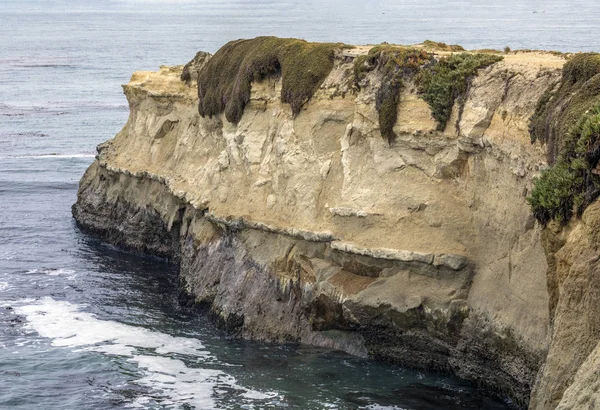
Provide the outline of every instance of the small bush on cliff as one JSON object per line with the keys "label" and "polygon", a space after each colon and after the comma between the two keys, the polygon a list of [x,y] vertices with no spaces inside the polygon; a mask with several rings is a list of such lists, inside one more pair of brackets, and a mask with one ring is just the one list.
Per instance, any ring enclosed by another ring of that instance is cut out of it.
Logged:
{"label": "small bush on cliff", "polygon": [[477,53],[477,54],[462,53],[441,58],[438,63],[434,65],[429,69],[423,71],[420,80],[420,91],[424,99],[430,107],[432,115],[438,124],[438,130],[443,130],[452,113],[452,108],[456,99],[463,97],[467,90],[469,82],[479,69],[483,68],[502,60],[501,56]]}
{"label": "small bush on cliff", "polygon": [[224,112],[228,122],[237,123],[241,119],[244,109],[250,99],[251,83],[272,76],[282,75],[281,101],[290,104],[294,115],[298,114],[302,107],[312,96],[332,70],[335,50],[344,47],[342,44],[310,43],[303,40],[271,37],[259,37],[249,40],[238,40],[227,43],[209,60],[198,75],[199,112],[203,116],[213,116]]}
{"label": "small bush on cliff", "polygon": [[536,180],[534,188],[531,195],[528,199],[533,211],[535,217],[544,225],[554,219],[560,222],[564,222],[569,220],[571,216],[574,202],[573,192],[574,188],[579,182],[566,163],[562,163],[558,165],[542,172],[540,178]]}
{"label": "small bush on cliff", "polygon": [[[553,84],[541,98],[530,121],[530,134],[532,142],[539,141],[547,145],[547,156],[552,168],[541,175],[528,199],[537,218],[541,223],[545,224],[554,219],[564,223],[575,213],[579,216],[591,202],[597,198],[600,193],[600,180],[597,168],[600,157],[600,54],[592,53],[580,53],[573,56],[563,67],[563,74],[559,85]],[[553,189],[551,183],[559,184],[562,189]],[[554,175],[561,175],[562,186]],[[568,198],[564,189],[569,186]],[[572,183],[566,184],[567,179]]]}
{"label": "small bush on cliff", "polygon": [[473,50],[473,52],[480,54],[498,54],[502,53],[502,51],[497,49],[488,48],[485,48],[481,49]]}
{"label": "small bush on cliff", "polygon": [[454,101],[459,97],[464,96],[471,78],[476,75],[478,69],[486,67],[504,58],[496,55],[463,53],[452,55],[435,60],[433,55],[421,49],[393,46],[387,44],[374,47],[365,55],[360,56],[355,60],[354,71],[357,84],[371,71],[376,70],[380,71],[383,75],[381,86],[377,91],[376,105],[379,115],[379,123],[382,136],[390,141],[394,138],[393,127],[397,119],[397,109],[404,79],[411,76],[419,86],[419,91],[422,97],[428,104],[435,119],[438,123],[438,129],[443,131],[451,114]]}
{"label": "small bush on cliff", "polygon": [[424,47],[432,50],[441,51],[447,51],[452,52],[465,51],[465,50],[462,46],[454,44],[449,44],[451,45],[441,42],[437,42],[429,40],[425,40],[422,44]]}
{"label": "small bush on cliff", "polygon": [[552,219],[565,224],[575,212],[579,217],[585,208],[600,194],[600,173],[597,168],[600,157],[600,104],[586,111],[579,120],[568,132],[563,143],[562,153],[558,158],[554,166],[547,170],[535,181],[535,185],[531,195],[528,199],[536,218],[545,225]]}
{"label": "small bush on cliff", "polygon": [[367,73],[377,69],[382,75],[382,81],[376,95],[376,108],[378,112],[381,135],[390,142],[395,138],[393,127],[397,119],[397,111],[400,100],[400,92],[403,86],[403,77],[414,77],[421,69],[423,65],[431,61],[432,56],[423,50],[409,47],[401,47],[384,44],[371,48],[367,55],[361,55],[355,59],[354,67],[355,79],[357,84],[365,77]]}

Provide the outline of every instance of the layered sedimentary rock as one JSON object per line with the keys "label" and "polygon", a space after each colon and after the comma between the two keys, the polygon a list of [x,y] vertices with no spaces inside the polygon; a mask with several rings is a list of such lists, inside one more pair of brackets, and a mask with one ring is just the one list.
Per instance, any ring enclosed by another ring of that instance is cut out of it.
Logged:
{"label": "layered sedimentary rock", "polygon": [[[593,303],[593,279],[579,251],[591,258],[596,249],[590,241],[583,251],[578,244],[596,225],[586,219],[552,236],[534,218],[526,199],[535,177],[546,164],[545,147],[530,142],[528,121],[545,90],[560,79],[563,57],[544,53],[514,53],[477,73],[443,131],[439,131],[429,108],[410,81],[402,88],[392,142],[381,137],[375,99],[382,76],[375,70],[366,74],[359,87],[353,86],[354,57],[367,52],[367,46],[337,52],[332,71],[297,116],[280,98],[281,78],[272,75],[252,84],[250,99],[238,124],[229,123],[223,115],[199,116],[196,77],[210,56],[199,53],[180,79],[182,67],[162,67],[159,72],[136,72],[124,89],[132,111],[127,124],[113,139],[99,146],[97,159],[83,177],[73,213],[80,226],[116,244],[170,258],[180,264],[182,284],[198,303],[207,304],[229,330],[247,338],[328,346],[409,366],[448,371],[480,384],[526,408],[540,368],[532,408],[554,408],[571,382],[563,401],[574,400],[591,377],[597,357],[594,331],[576,336],[585,339],[586,349],[578,351],[559,330],[566,328],[562,321],[594,328],[594,315],[579,315],[568,310],[576,298],[582,313]],[[581,279],[570,281],[568,272],[580,272]],[[581,292],[580,297],[563,298],[564,292]],[[552,340],[550,319],[556,310]],[[576,363],[568,360],[571,354],[581,358]]]}

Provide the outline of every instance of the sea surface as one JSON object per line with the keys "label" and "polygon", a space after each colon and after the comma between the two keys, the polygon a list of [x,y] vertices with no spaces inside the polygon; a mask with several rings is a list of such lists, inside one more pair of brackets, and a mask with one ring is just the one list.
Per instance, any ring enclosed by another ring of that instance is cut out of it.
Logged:
{"label": "sea surface", "polygon": [[600,50],[600,5],[594,1],[315,1],[311,0],[199,1],[156,0],[76,1],[0,0],[0,409],[252,409],[275,408],[312,409],[504,409],[508,406],[486,396],[468,383],[442,375],[409,370],[356,358],[339,352],[306,347],[268,345],[230,339],[202,314],[184,309],[177,302],[177,270],[163,260],[127,253],[79,232],[71,217],[70,206],[75,202],[78,180],[93,159],[96,145],[112,137],[126,121],[129,109],[120,88],[135,70],[155,70],[162,64],[184,64],[199,50],[214,51],[226,41],[259,35],[293,36],[318,41],[338,41],[356,44],[387,42],[410,44],[429,39],[461,44],[468,48],[539,48],[566,51]]}

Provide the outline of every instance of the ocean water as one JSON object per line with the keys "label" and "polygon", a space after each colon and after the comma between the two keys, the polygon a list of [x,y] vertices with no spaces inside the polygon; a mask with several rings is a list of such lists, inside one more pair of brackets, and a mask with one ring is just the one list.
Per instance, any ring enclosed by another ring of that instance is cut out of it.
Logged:
{"label": "ocean water", "polygon": [[97,409],[120,408],[167,409],[252,409],[275,408],[314,409],[506,409],[506,405],[486,396],[468,383],[446,376],[409,370],[356,358],[332,350],[261,344],[230,339],[201,314],[183,309],[177,303],[176,269],[159,259],[126,253],[79,232],[70,215],[80,176],[93,160],[95,145],[112,137],[126,121],[129,109],[120,87],[135,70],[152,70],[163,64],[184,64],[199,50],[214,51],[227,40],[265,34],[360,44],[383,42],[414,43],[429,39],[461,44],[469,48],[541,48],[568,51],[600,50],[600,5],[591,1],[363,1],[263,0],[251,1],[119,0],[72,1],[0,0],[0,257],[0,409]]}

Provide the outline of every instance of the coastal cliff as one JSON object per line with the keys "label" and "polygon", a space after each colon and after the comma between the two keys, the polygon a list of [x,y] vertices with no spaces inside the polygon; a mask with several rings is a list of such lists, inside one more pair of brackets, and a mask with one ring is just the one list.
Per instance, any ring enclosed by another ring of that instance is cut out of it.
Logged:
{"label": "coastal cliff", "polygon": [[[581,408],[570,404],[585,397],[593,401],[590,384],[599,382],[593,367],[600,358],[597,345],[596,285],[598,207],[594,204],[566,226],[538,223],[527,200],[541,171],[547,167],[547,147],[530,141],[530,120],[544,94],[561,80],[564,56],[539,52],[508,53],[477,68],[451,102],[443,122],[423,93],[423,79],[403,69],[401,86],[393,90],[393,105],[386,105],[386,87],[391,78],[370,48],[334,45],[329,69],[321,74],[311,95],[294,94],[281,61],[295,61],[281,50],[274,69],[248,78],[247,98],[232,108],[209,105],[210,86],[201,75],[213,58],[204,52],[184,67],[161,67],[160,72],[136,72],[124,88],[131,114],[124,128],[111,140],[99,146],[97,158],[83,176],[73,213],[80,227],[114,244],[172,259],[179,264],[182,285],[198,304],[205,304],[232,333],[251,339],[314,344],[409,366],[449,372],[472,381],[513,401],[517,407],[534,409]],[[419,45],[409,59],[420,56],[441,61],[453,51]],[[362,60],[368,69],[356,70]]]}

